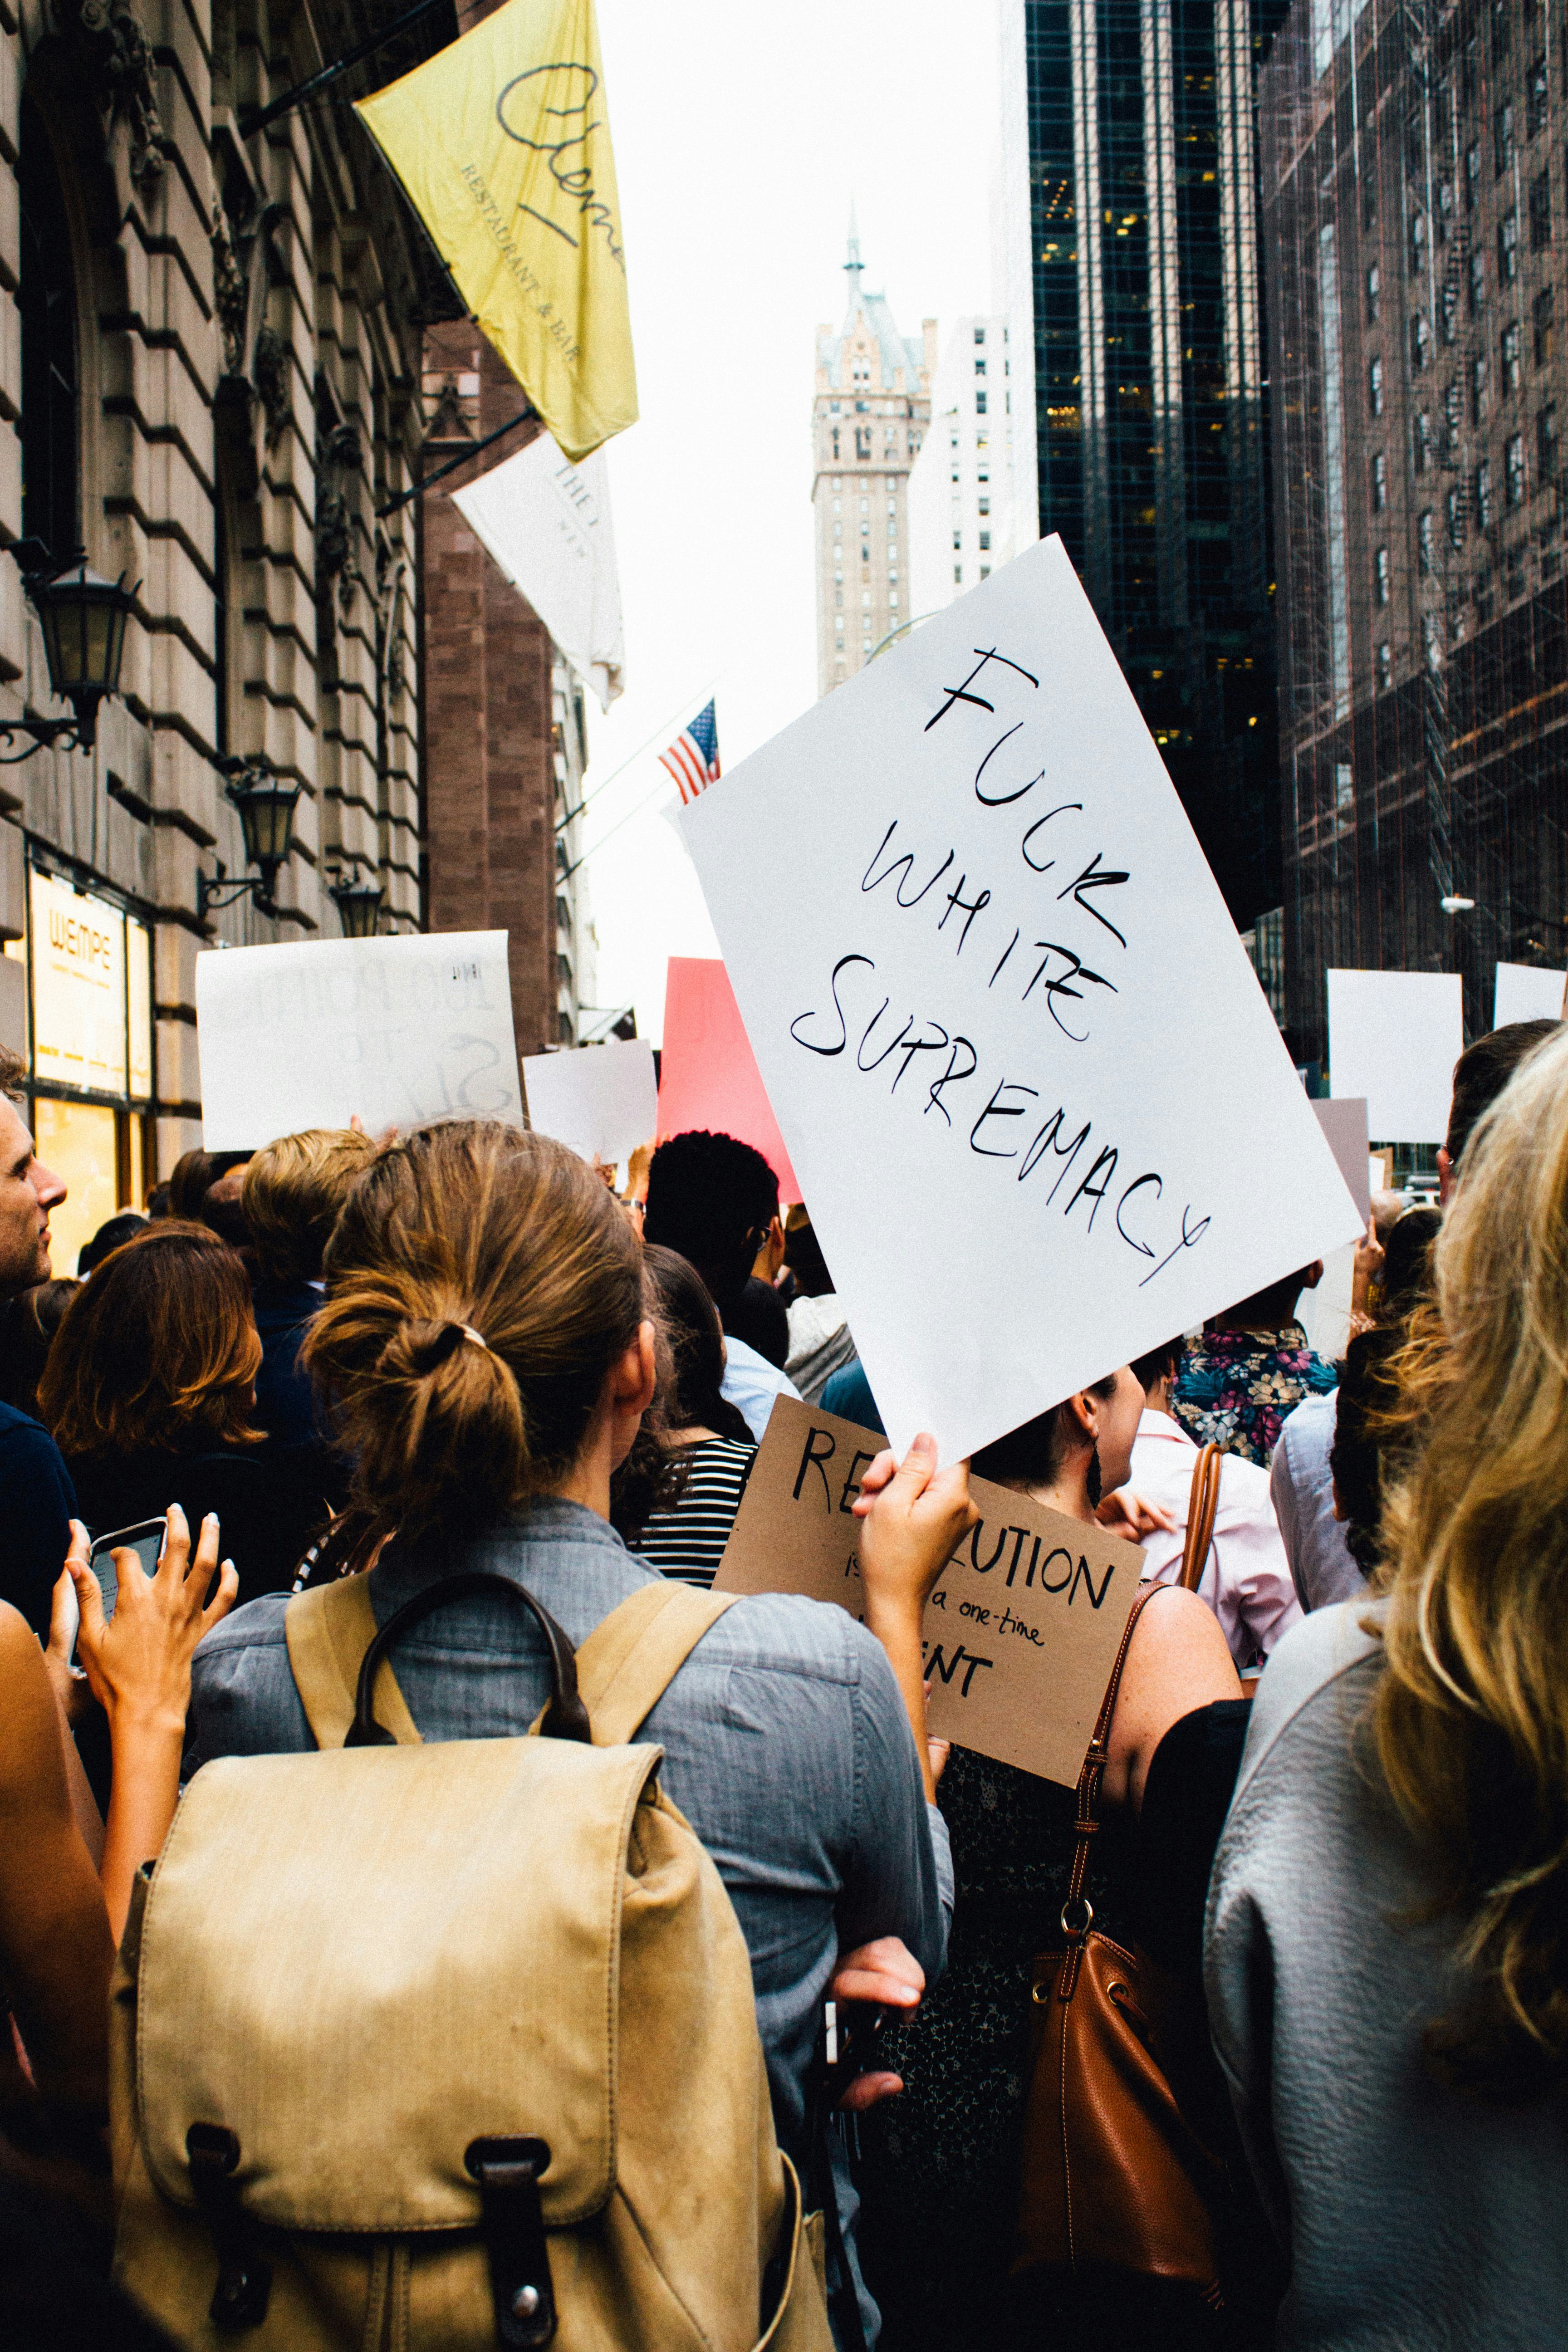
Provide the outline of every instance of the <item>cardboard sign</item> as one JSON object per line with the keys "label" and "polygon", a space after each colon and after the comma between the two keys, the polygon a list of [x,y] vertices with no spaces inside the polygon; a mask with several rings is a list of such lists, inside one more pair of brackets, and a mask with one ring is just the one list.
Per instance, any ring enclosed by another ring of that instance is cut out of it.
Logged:
{"label": "cardboard sign", "polygon": [[703,793],[680,817],[763,1076],[869,1379],[899,1449],[921,1427],[936,1432],[947,1458],[969,1453],[1131,1359],[1353,1237],[1358,1220],[1248,959],[1147,728],[1058,538],[1026,551],[875,661]]}
{"label": "cardboard sign", "polygon": [[355,1113],[372,1136],[393,1125],[405,1130],[443,1117],[494,1118],[521,1126],[522,1106],[512,1018],[505,930],[493,930],[264,946],[199,954],[195,979],[205,1147],[211,1151],[254,1149],[278,1138],[317,1127],[345,1128]]}
{"label": "cardboard sign", "polygon": [[658,1110],[658,1130],[661,1139],[695,1129],[726,1133],[759,1150],[778,1175],[782,1202],[799,1202],[802,1195],[748,1037],[724,964],[714,959],[672,958],[668,961]]}
{"label": "cardboard sign", "polygon": [[1338,1099],[1313,1099],[1311,1107],[1364,1223],[1370,1216],[1370,1156],[1368,1145],[1367,1106],[1363,1097]]}
{"label": "cardboard sign", "polygon": [[651,1140],[657,1126],[658,1093],[651,1045],[647,1040],[634,1039],[523,1058],[522,1070],[529,1118],[534,1128],[563,1143],[584,1159],[619,1167],[639,1145]]}
{"label": "cardboard sign", "polygon": [[1568,984],[1568,971],[1500,962],[1496,967],[1494,987],[1494,1026],[1500,1027],[1519,1022],[1542,1019],[1555,1021],[1563,1017]]}
{"label": "cardboard sign", "polygon": [[1366,1098],[1369,1134],[1380,1143],[1441,1143],[1447,1130],[1454,1066],[1463,1048],[1462,982],[1458,974],[1329,970],[1327,982],[1331,1097]]}
{"label": "cardboard sign", "polygon": [[[924,1649],[931,1690],[927,1718],[931,1734],[1068,1787],[1075,1785],[1145,1563],[1142,1549],[980,1478],[970,1488],[984,1517],[952,1558],[927,1605]],[[863,1615],[858,1523],[852,1511],[861,1473],[885,1444],[878,1434],[783,1395],[775,1401],[714,1586],[720,1591],[801,1593]]]}

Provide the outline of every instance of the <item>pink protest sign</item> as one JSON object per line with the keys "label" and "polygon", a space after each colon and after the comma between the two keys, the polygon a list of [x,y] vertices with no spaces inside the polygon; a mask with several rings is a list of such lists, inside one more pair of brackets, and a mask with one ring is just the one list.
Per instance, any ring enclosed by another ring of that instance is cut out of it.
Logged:
{"label": "pink protest sign", "polygon": [[762,1151],[779,1178],[781,1201],[794,1203],[803,1197],[764,1088],[724,965],[720,960],[673,958],[668,960],[657,1129],[660,1139],[699,1128],[729,1134]]}

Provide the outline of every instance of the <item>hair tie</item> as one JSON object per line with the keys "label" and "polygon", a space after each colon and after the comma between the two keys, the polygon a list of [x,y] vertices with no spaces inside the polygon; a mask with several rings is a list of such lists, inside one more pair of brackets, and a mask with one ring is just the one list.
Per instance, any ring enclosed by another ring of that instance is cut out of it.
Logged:
{"label": "hair tie", "polygon": [[456,1327],[464,1339],[479,1347],[486,1352],[491,1352],[488,1342],[480,1332],[466,1323],[459,1323]]}

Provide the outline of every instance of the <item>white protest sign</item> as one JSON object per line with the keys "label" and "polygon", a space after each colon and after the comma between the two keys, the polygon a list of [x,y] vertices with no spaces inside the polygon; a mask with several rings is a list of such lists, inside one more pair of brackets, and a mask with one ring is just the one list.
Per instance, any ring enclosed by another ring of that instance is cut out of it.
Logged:
{"label": "white protest sign", "polygon": [[647,1041],[636,1038],[523,1058],[522,1069],[529,1118],[535,1129],[563,1143],[584,1159],[619,1166],[639,1146],[656,1136],[658,1117],[658,1093],[652,1049]]}
{"label": "white protest sign", "polygon": [[1519,1022],[1543,1019],[1555,1021],[1563,1018],[1565,992],[1568,989],[1568,971],[1500,962],[1496,966],[1494,988],[1494,1026],[1499,1027]]}
{"label": "white protest sign", "polygon": [[1331,970],[1327,973],[1331,1087],[1332,1098],[1365,1097],[1368,1134],[1378,1142],[1440,1143],[1447,1134],[1455,1063],[1463,1048],[1462,983],[1458,975],[1399,971]]}
{"label": "white protest sign", "polygon": [[315,1127],[346,1127],[356,1113],[371,1135],[392,1126],[405,1129],[445,1116],[480,1117],[523,1124],[504,930],[495,930],[284,944],[202,953],[195,963],[204,1143],[208,1150],[245,1150]]}
{"label": "white protest sign", "polygon": [[1364,1223],[1370,1214],[1370,1159],[1368,1142],[1367,1107],[1363,1098],[1312,1100],[1311,1107]]}
{"label": "white protest sign", "polygon": [[1236,930],[1145,725],[1060,544],[1055,538],[1029,550],[811,709],[684,810],[682,823],[763,1080],[891,1440],[901,1452],[918,1428],[935,1432],[947,1459],[985,1444],[1113,1368],[1355,1236],[1360,1223]]}
{"label": "white protest sign", "polygon": [[546,432],[521,450],[450,496],[493,560],[533,608],[571,665],[591,686],[604,709],[623,691],[624,650],[621,604],[605,455],[599,450],[574,467]]}

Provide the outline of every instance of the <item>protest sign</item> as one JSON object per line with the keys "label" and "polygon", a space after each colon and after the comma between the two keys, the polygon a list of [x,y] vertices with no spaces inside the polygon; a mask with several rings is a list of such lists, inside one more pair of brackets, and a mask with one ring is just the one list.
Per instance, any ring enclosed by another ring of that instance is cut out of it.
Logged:
{"label": "protest sign", "polygon": [[1463,1047],[1462,984],[1459,975],[1400,971],[1329,970],[1327,979],[1331,1097],[1365,1097],[1369,1134],[1380,1143],[1441,1143],[1447,1128],[1453,1067]]}
{"label": "protest sign", "polygon": [[627,1161],[637,1146],[653,1139],[656,1129],[658,1097],[652,1048],[646,1039],[634,1039],[523,1058],[522,1070],[528,1113],[532,1127],[563,1143],[584,1158],[616,1166]]}
{"label": "protest sign", "polygon": [[205,1147],[215,1151],[252,1149],[278,1137],[317,1127],[344,1128],[356,1113],[370,1134],[455,1115],[523,1122],[512,1019],[506,931],[492,930],[263,946],[199,954],[195,980]]}
{"label": "protest sign", "polygon": [[1558,1020],[1563,1016],[1565,993],[1568,990],[1568,971],[1500,962],[1496,967],[1494,987],[1494,1026],[1537,1019]]}
{"label": "protest sign", "polygon": [[1311,1107],[1364,1223],[1370,1215],[1370,1157],[1368,1142],[1367,1107],[1363,1097],[1339,1099],[1313,1099]]}
{"label": "protest sign", "polygon": [[661,1139],[697,1128],[725,1133],[752,1145],[766,1158],[779,1180],[782,1202],[797,1202],[802,1196],[723,963],[714,959],[672,958],[668,961],[661,1054],[658,1131]]}
{"label": "protest sign", "polygon": [[1058,539],[1032,547],[820,702],[681,812],[682,824],[767,1090],[879,1404],[900,1449],[919,1427],[935,1431],[946,1458],[970,1452],[1136,1355],[1353,1236],[1358,1220],[1233,923],[1152,739]]}
{"label": "protest sign", "polygon": [[[924,1653],[931,1690],[927,1717],[931,1734],[1068,1786],[1075,1785],[1144,1564],[1142,1549],[989,1482],[973,1477],[970,1490],[984,1517],[951,1559],[927,1604]],[[798,1592],[863,1614],[858,1523],[852,1512],[861,1474],[885,1443],[878,1434],[782,1395],[775,1401],[713,1589],[726,1592]]]}

